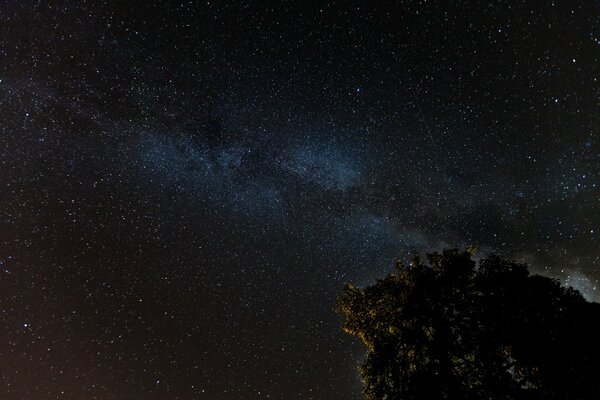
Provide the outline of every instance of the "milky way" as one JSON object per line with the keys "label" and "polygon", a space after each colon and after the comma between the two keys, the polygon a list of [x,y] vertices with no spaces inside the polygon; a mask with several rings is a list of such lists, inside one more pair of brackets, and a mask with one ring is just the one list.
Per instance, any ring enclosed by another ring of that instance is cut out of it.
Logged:
{"label": "milky way", "polygon": [[578,288],[590,300],[599,300],[600,258],[600,7],[593,1],[527,3],[462,2],[396,2],[386,5],[316,3],[202,2],[10,1],[0,4],[0,393],[1,399],[325,399],[358,398],[361,384],[356,369],[364,350],[342,333],[332,305],[346,282],[365,286],[392,270],[394,260],[420,252],[478,243],[481,254],[492,252],[530,263],[532,269]]}

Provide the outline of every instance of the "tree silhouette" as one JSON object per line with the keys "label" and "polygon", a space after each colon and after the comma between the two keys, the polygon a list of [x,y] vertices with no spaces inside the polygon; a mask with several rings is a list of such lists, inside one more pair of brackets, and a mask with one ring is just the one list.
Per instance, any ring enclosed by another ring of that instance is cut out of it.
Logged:
{"label": "tree silhouette", "polygon": [[530,274],[526,266],[491,255],[476,264],[471,248],[464,251],[453,249],[427,255],[427,263],[417,256],[409,266],[397,262],[397,272],[364,289],[348,285],[336,303],[336,310],[345,316],[344,331],[359,338],[367,346],[367,357],[360,369],[365,384],[364,393],[368,399],[387,400],[438,399],[599,399],[600,393],[600,304],[587,302],[575,289],[561,287],[557,280]]}

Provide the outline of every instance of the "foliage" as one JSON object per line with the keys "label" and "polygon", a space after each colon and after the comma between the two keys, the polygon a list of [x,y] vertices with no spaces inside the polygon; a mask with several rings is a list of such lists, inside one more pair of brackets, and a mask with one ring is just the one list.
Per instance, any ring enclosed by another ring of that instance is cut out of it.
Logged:
{"label": "foliage", "polygon": [[427,263],[417,257],[407,266],[398,261],[397,272],[364,289],[348,285],[336,304],[336,310],[345,316],[344,331],[359,338],[367,347],[367,356],[360,370],[365,384],[364,393],[368,399],[386,400],[440,399],[600,399],[600,351],[599,338],[600,304],[587,302],[575,289],[561,287],[556,280],[531,274],[525,265],[490,256],[475,264],[471,248],[465,251],[455,249],[427,255]]}

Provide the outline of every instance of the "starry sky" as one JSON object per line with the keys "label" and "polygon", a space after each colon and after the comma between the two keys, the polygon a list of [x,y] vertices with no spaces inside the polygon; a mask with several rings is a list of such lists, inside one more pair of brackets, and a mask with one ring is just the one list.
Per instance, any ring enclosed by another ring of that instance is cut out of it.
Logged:
{"label": "starry sky", "polygon": [[88,399],[359,399],[361,383],[356,369],[365,350],[342,333],[332,305],[346,282],[364,286],[392,271],[394,259],[407,259],[412,253],[477,243],[482,254],[493,252],[531,264],[531,269],[578,288],[590,300],[600,299],[600,131],[600,4],[596,1],[396,1],[384,2],[142,1],[8,0],[0,3],[0,397],[7,400]]}

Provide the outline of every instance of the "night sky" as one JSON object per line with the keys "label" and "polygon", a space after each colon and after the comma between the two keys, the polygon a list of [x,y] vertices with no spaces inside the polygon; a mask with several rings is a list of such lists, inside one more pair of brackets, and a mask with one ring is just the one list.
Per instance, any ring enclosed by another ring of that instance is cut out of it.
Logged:
{"label": "night sky", "polygon": [[600,159],[600,3],[596,1],[470,1],[310,2],[85,1],[8,0],[0,2],[0,397],[4,400],[39,399],[210,399],[359,399],[361,383],[356,369],[366,350],[340,330],[341,319],[332,308],[345,283],[368,285],[393,270],[393,260],[419,252],[478,243],[481,255],[491,252],[532,264],[531,269],[576,287],[590,300],[600,300],[600,295]]}

